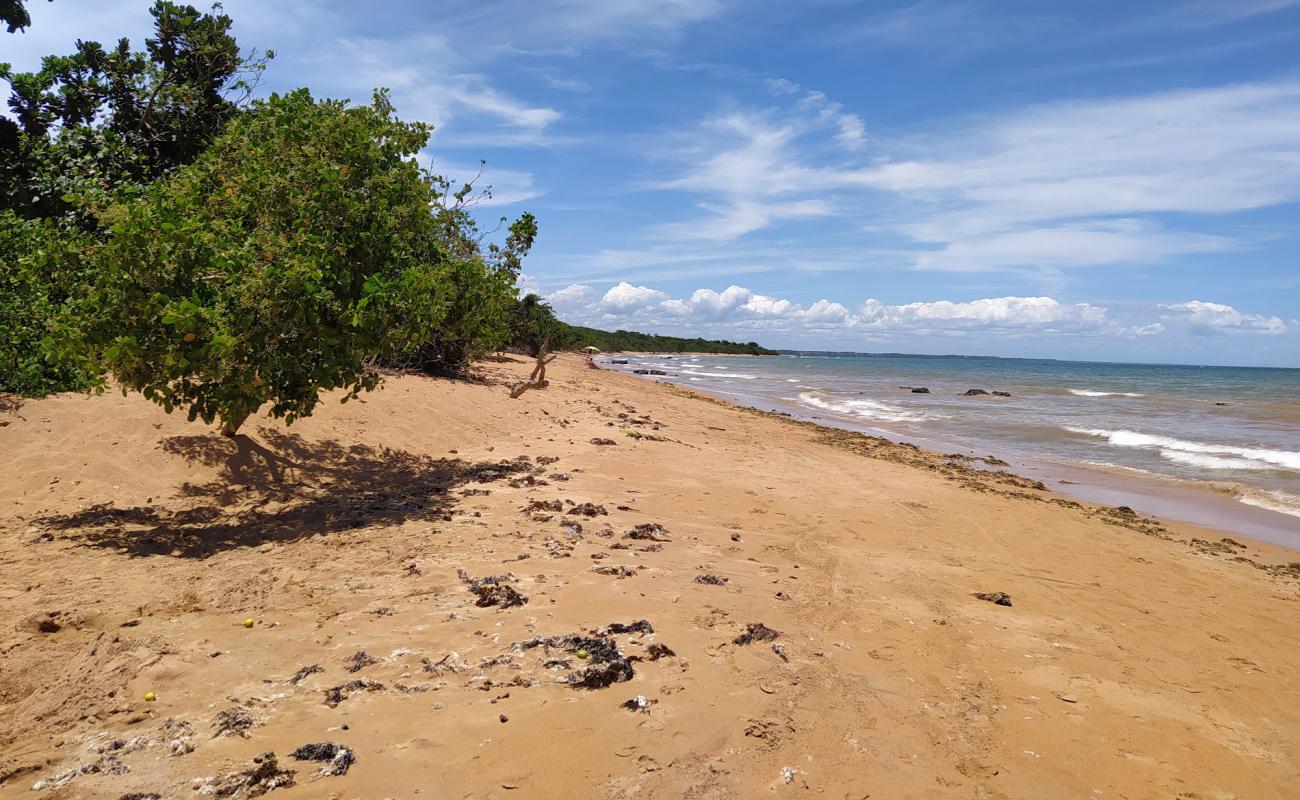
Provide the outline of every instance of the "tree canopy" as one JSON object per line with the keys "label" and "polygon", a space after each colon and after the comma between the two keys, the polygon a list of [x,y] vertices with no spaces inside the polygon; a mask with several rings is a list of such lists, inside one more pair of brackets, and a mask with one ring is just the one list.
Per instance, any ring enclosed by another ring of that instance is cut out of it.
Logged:
{"label": "tree canopy", "polygon": [[26,8],[26,0],[0,0],[0,24],[5,24],[8,34],[23,30],[31,25],[30,15]]}
{"label": "tree canopy", "polygon": [[271,53],[242,55],[230,31],[232,20],[223,13],[201,13],[192,6],[158,0],[151,9],[155,33],[145,41],[145,51],[134,51],[125,37],[109,48],[91,40],[80,40],[71,55],[44,57],[40,71],[14,74],[8,65],[0,65],[0,77],[10,82],[9,108],[14,120],[0,118],[0,210],[9,209],[26,218],[58,216],[73,211],[76,197],[141,185],[193,160],[221,132],[255,84]]}
{"label": "tree canopy", "polygon": [[187,408],[190,418],[220,419],[229,433],[265,403],[271,415],[291,420],[312,412],[323,390],[344,388],[350,397],[379,383],[369,361],[418,346],[440,331],[464,287],[490,271],[482,259],[449,254],[439,241],[435,184],[412,157],[426,142],[431,129],[422,123],[401,123],[382,92],[369,107],[314,100],[306,89],[254,103],[194,162],[151,186],[139,200],[105,212],[111,236],[95,254],[95,274],[85,298],[74,306],[70,317],[83,353],[103,353],[99,366],[126,388],[135,389],[167,408]]}

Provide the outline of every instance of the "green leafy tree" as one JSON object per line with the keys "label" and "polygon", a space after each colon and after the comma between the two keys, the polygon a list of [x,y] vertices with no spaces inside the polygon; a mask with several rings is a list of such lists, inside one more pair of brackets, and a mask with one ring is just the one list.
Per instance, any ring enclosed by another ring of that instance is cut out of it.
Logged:
{"label": "green leafy tree", "polygon": [[26,0],[0,0],[0,23],[5,24],[9,33],[25,29],[31,25],[30,15],[26,8]]}
{"label": "green leafy tree", "polygon": [[[446,296],[446,314],[439,328],[417,346],[385,361],[388,366],[415,370],[434,375],[461,375],[474,360],[506,346],[512,338],[512,313],[517,293],[516,282],[521,264],[533,245],[538,231],[536,218],[527,212],[510,224],[503,243],[485,243],[485,239],[498,230],[481,231],[473,212],[479,204],[490,197],[490,187],[479,191],[472,180],[457,186],[444,176],[430,173],[426,176],[435,190],[436,235],[440,246],[450,257],[452,276]],[[507,218],[501,217],[498,225],[504,225]]]}
{"label": "green leafy tree", "polygon": [[[427,141],[431,128],[397,121],[385,94],[377,93],[371,106],[352,107],[341,101],[315,102],[306,89],[255,103],[194,162],[151,186],[139,200],[103,212],[112,235],[95,256],[96,281],[73,311],[63,356],[75,354],[169,410],[186,408],[190,419],[219,420],[231,436],[261,406],[288,421],[311,413],[324,390],[345,389],[345,400],[379,384],[372,360],[414,348],[445,328],[451,307],[477,286],[491,284],[492,273],[481,260],[448,253],[440,243],[436,185],[412,157]],[[473,337],[478,320],[466,319],[457,335]]]}
{"label": "green leafy tree", "polygon": [[69,214],[79,199],[109,190],[144,184],[197,157],[248,99],[271,53],[241,55],[236,40],[230,35],[231,19],[214,6],[214,13],[201,13],[193,7],[160,0],[151,8],[155,34],[146,40],[145,52],[134,52],[125,38],[109,49],[94,41],[78,41],[75,54],[44,57],[40,71],[14,74],[7,65],[0,65],[0,74],[12,87],[8,104],[14,119],[0,122],[0,208],[11,208],[24,217],[45,217]]}
{"label": "green leafy tree", "polygon": [[511,321],[512,345],[523,350],[529,355],[535,357],[539,355],[543,347],[548,347],[553,350],[562,345],[563,326],[556,318],[552,309],[538,294],[530,293],[520,298],[514,307]]}
{"label": "green leafy tree", "polygon": [[51,392],[87,388],[89,384],[84,373],[71,364],[50,364],[43,355],[42,343],[52,332],[49,324],[70,299],[84,294],[88,279],[86,253],[92,244],[89,237],[75,230],[65,230],[46,220],[23,220],[8,211],[0,213],[0,392],[10,392],[26,396],[42,396]]}

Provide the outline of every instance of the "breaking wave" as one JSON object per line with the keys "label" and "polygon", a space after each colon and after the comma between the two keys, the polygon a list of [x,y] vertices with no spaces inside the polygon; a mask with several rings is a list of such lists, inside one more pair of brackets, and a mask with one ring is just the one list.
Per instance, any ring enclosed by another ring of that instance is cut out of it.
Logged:
{"label": "breaking wave", "polygon": [[807,406],[830,412],[870,419],[894,422],[914,422],[933,418],[929,415],[905,410],[876,401],[863,399],[850,399],[833,401],[805,392],[799,395],[799,401]]}
{"label": "breaking wave", "polygon": [[725,372],[721,373],[692,370],[682,370],[683,375],[707,377],[728,378],[754,379],[758,376],[745,374]]}
{"label": "breaking wave", "polygon": [[1117,392],[1093,390],[1071,388],[1067,390],[1070,394],[1085,397],[1095,397],[1118,396],[1137,398],[1145,397],[1143,393],[1127,392]]}
{"label": "breaking wave", "polygon": [[1300,497],[1279,491],[1251,491],[1247,490],[1237,498],[1242,503],[1275,512],[1297,517],[1300,517]]}
{"label": "breaking wave", "polygon": [[1067,427],[1067,431],[1078,434],[1104,438],[1113,446],[1141,448],[1157,450],[1162,458],[1173,462],[1212,469],[1249,470],[1300,470],[1300,452],[1209,444],[1123,430],[1116,431]]}

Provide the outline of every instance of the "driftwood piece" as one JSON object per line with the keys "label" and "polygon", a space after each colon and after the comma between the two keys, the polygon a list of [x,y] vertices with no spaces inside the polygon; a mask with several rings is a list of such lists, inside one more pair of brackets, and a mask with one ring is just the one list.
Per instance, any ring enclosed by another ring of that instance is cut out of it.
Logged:
{"label": "driftwood piece", "polygon": [[547,351],[549,342],[544,342],[537,357],[537,362],[528,380],[513,386],[510,393],[511,399],[516,399],[530,389],[544,389],[548,384],[545,375],[546,365],[556,358],[558,354],[552,354],[548,356]]}

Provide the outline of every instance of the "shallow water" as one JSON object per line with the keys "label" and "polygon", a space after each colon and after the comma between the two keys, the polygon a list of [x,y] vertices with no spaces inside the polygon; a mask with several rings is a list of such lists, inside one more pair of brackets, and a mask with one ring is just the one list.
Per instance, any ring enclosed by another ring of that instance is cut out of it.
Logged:
{"label": "shallow water", "polygon": [[[1121,486],[1126,476],[1143,485],[1177,480],[1180,491],[1198,487],[1218,499],[1230,498],[1253,528],[1264,509],[1275,528],[1300,547],[1300,370],[1129,364],[941,356],[808,354],[758,358],[727,356],[629,356],[620,370],[654,367],[670,374],[656,377],[754,405],[779,408],[809,417],[998,456],[1013,462],[1032,462],[1110,474],[1094,483]],[[965,396],[968,389],[1007,392],[1010,396]],[[912,393],[911,387],[926,387],[929,393]]]}

